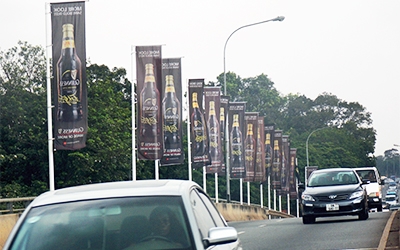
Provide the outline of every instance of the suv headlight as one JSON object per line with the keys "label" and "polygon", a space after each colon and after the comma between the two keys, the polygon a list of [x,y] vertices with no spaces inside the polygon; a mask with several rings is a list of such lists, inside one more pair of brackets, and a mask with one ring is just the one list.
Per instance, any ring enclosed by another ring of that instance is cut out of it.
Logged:
{"label": "suv headlight", "polygon": [[302,199],[306,201],[315,201],[315,200],[311,195],[303,194],[302,195]]}
{"label": "suv headlight", "polygon": [[352,193],[349,198],[349,199],[353,199],[358,198],[363,196],[364,192],[362,191],[358,191],[353,193]]}

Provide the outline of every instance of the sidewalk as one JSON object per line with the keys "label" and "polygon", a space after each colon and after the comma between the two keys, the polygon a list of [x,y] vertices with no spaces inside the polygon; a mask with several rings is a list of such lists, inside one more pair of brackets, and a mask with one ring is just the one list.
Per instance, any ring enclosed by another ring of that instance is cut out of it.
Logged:
{"label": "sidewalk", "polygon": [[381,238],[380,243],[377,249],[380,250],[385,250],[400,249],[400,239],[399,235],[400,231],[399,232],[400,220],[400,210],[396,211],[393,211],[388,221],[384,230]]}

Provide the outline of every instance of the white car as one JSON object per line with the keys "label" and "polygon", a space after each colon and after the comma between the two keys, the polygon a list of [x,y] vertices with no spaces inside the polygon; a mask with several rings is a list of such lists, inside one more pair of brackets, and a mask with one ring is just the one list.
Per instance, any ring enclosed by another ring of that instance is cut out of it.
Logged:
{"label": "white car", "polygon": [[241,249],[242,247],[235,228],[229,227],[208,196],[196,182],[181,180],[144,180],[84,185],[46,192],[35,199],[23,213],[10,234],[4,246],[3,250],[58,249],[161,249]]}
{"label": "white car", "polygon": [[381,212],[383,207],[382,202],[382,187],[384,183],[381,179],[379,172],[376,167],[360,167],[358,168],[354,168],[362,180],[367,180],[368,182],[367,184],[363,184],[363,185],[366,189],[368,197],[368,206],[371,210],[371,208],[376,208],[378,212]]}

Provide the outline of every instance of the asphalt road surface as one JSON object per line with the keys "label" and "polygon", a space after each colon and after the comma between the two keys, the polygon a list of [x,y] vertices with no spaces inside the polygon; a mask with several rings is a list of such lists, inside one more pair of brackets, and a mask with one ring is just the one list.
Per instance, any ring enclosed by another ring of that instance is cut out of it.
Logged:
{"label": "asphalt road surface", "polygon": [[314,249],[322,250],[329,249],[377,249],[384,229],[391,212],[371,212],[369,219],[364,221],[358,220],[358,216],[346,216],[322,218],[317,218],[316,223],[312,224],[304,225],[301,218],[292,218],[254,221],[238,222],[230,222],[229,224],[237,229],[241,241],[244,249],[248,249],[255,250],[260,249],[264,250],[271,249],[309,250]]}

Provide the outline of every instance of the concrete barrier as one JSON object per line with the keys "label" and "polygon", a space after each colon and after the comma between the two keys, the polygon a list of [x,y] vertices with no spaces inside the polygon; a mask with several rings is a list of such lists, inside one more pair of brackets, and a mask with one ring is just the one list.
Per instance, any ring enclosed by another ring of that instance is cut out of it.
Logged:
{"label": "concrete barrier", "polygon": [[0,226],[1,224],[0,231],[0,249],[3,249],[5,242],[11,231],[17,221],[19,217],[19,214],[7,214],[5,215],[1,215],[0,218]]}

